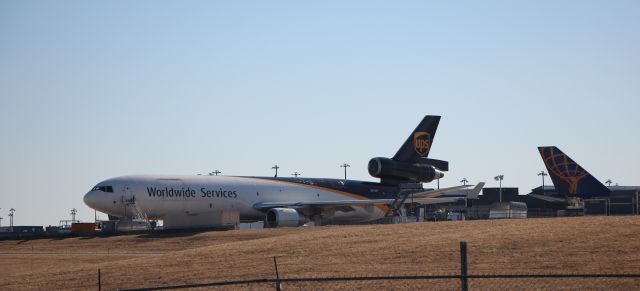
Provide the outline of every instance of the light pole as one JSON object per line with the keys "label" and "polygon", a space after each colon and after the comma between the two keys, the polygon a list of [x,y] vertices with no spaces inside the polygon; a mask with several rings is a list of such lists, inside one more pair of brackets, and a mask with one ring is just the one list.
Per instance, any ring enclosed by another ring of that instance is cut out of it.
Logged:
{"label": "light pole", "polygon": [[74,208],[72,208],[70,213],[72,217],[72,222],[75,222],[76,214],[77,214],[77,210]]}
{"label": "light pole", "polygon": [[339,166],[344,168],[344,178],[346,181],[347,177],[347,167],[350,167],[350,165],[346,163],[345,163],[342,165]]}
{"label": "light pole", "polygon": [[497,181],[499,181],[499,202],[502,202],[502,190],[501,183],[504,177],[504,175],[499,175],[494,177],[494,179]]}
{"label": "light pole", "polygon": [[543,177],[542,178],[542,193],[544,196],[545,191],[544,186],[544,177],[548,175],[548,174],[543,171],[542,171],[536,175]]}
{"label": "light pole", "polygon": [[609,187],[610,187],[612,183],[613,183],[611,179],[609,179],[605,181],[606,185],[607,183]]}
{"label": "light pole", "polygon": [[0,217],[0,228],[2,226],[1,222],[2,222],[3,217]]}
{"label": "light pole", "polygon": [[9,215],[10,219],[10,232],[13,232],[13,222],[14,212],[17,211],[13,208],[11,208],[10,211]]}
{"label": "light pole", "polygon": [[275,176],[273,177],[278,177],[278,169],[280,168],[277,164],[273,166],[272,169],[275,169]]}
{"label": "light pole", "polygon": [[301,174],[296,171],[297,172],[292,173],[291,175],[292,175],[297,178],[297,177],[301,175]]}
{"label": "light pole", "polygon": [[[467,187],[466,191],[467,195],[465,197],[465,208],[469,209],[468,208],[468,191],[469,191]],[[460,182],[464,185],[469,182],[466,178],[463,178]]]}
{"label": "light pole", "polygon": [[217,176],[218,174],[223,173],[221,171],[217,170],[214,171],[210,173],[209,174],[209,175],[213,175]]}

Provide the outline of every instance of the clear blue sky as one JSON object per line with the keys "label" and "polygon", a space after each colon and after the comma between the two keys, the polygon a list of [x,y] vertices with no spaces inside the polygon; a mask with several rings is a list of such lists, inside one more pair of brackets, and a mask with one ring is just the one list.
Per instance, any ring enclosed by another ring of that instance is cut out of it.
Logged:
{"label": "clear blue sky", "polygon": [[349,178],[371,180],[365,166],[373,156],[391,156],[425,114],[443,115],[430,157],[449,160],[451,169],[440,185],[457,185],[464,176],[472,182],[486,181],[488,186],[496,186],[493,175],[505,174],[504,186],[518,186],[523,194],[541,183],[536,173],[543,169],[536,146],[557,145],[601,180],[611,179],[621,185],[640,184],[637,168],[640,163],[640,1],[134,1],[19,1],[0,1],[0,215],[8,225],[8,208],[16,207],[15,224],[55,224],[76,207],[82,220],[93,220],[93,212],[82,203],[83,194],[101,180],[125,174],[187,174],[206,173],[218,169],[229,175],[272,175],[271,165],[280,164],[282,175],[298,171],[309,177],[341,177],[340,163],[350,162]]}

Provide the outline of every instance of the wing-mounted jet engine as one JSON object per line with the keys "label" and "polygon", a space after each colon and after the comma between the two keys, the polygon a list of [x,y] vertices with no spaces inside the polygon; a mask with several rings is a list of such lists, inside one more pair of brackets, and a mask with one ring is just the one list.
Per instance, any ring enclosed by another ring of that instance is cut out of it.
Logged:
{"label": "wing-mounted jet engine", "polygon": [[267,213],[265,221],[265,226],[273,228],[278,227],[297,227],[309,222],[309,219],[295,209],[289,208],[271,208]]}
{"label": "wing-mounted jet engine", "polygon": [[432,159],[427,158],[440,120],[440,116],[425,116],[424,118],[408,138],[393,158],[376,157],[370,160],[368,166],[368,170],[371,176],[380,178],[382,183],[391,184],[397,184],[411,182],[422,182],[426,183],[444,177],[443,171],[448,171],[448,162],[440,160]]}

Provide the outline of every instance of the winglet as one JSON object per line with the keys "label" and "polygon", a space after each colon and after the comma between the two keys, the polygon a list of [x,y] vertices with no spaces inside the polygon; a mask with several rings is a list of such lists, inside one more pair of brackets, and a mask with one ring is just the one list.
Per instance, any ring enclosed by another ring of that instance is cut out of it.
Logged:
{"label": "winglet", "polygon": [[467,195],[467,199],[478,199],[478,196],[485,184],[485,182],[479,182],[474,188],[469,191]]}

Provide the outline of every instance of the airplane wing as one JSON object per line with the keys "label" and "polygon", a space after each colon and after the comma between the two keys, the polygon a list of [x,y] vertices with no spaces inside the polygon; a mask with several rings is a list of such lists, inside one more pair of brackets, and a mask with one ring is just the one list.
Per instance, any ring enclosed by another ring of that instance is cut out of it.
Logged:
{"label": "airplane wing", "polygon": [[[361,200],[355,199],[353,200],[345,200],[323,201],[293,202],[263,202],[255,204],[253,208],[262,210],[279,207],[289,207],[293,208],[314,206],[317,207],[321,207],[325,206],[330,207],[351,206],[370,205],[389,204],[393,203],[396,199],[377,199]],[[421,204],[433,204],[454,202],[465,199],[462,197],[449,197],[447,198],[415,198],[410,201]]]}
{"label": "airplane wing", "polygon": [[422,198],[418,197],[419,198],[407,198],[407,202],[411,202],[421,204],[435,204],[448,203],[460,201],[466,199],[463,197],[448,197],[432,198],[426,197]]}
{"label": "airplane wing", "polygon": [[[299,208],[312,207],[343,207],[369,205],[379,205],[384,204],[391,205],[396,199],[351,199],[349,200],[338,200],[316,201],[301,201],[279,202],[261,202],[254,204],[253,208],[260,210],[266,210],[279,207]],[[434,204],[455,202],[466,198],[464,197],[430,197],[410,197],[411,202],[422,204]],[[428,195],[433,192],[437,193],[439,195],[452,191],[468,187],[470,186],[455,186],[457,187],[444,188],[436,190],[425,191],[417,194]]]}
{"label": "airplane wing", "polygon": [[439,189],[438,190],[421,192],[410,195],[409,197],[442,197],[444,193],[448,193],[451,195],[461,196],[466,194],[466,199],[477,199],[479,194],[483,188],[485,184],[484,182],[479,182],[474,188],[470,190],[466,190],[456,191],[457,190],[467,188],[472,185],[465,185]]}
{"label": "airplane wing", "polygon": [[425,191],[412,194],[409,196],[418,197],[424,197],[433,198],[441,196],[449,192],[452,192],[458,190],[467,188],[471,186],[472,185],[459,185],[461,186],[457,186],[451,187],[438,189]]}

